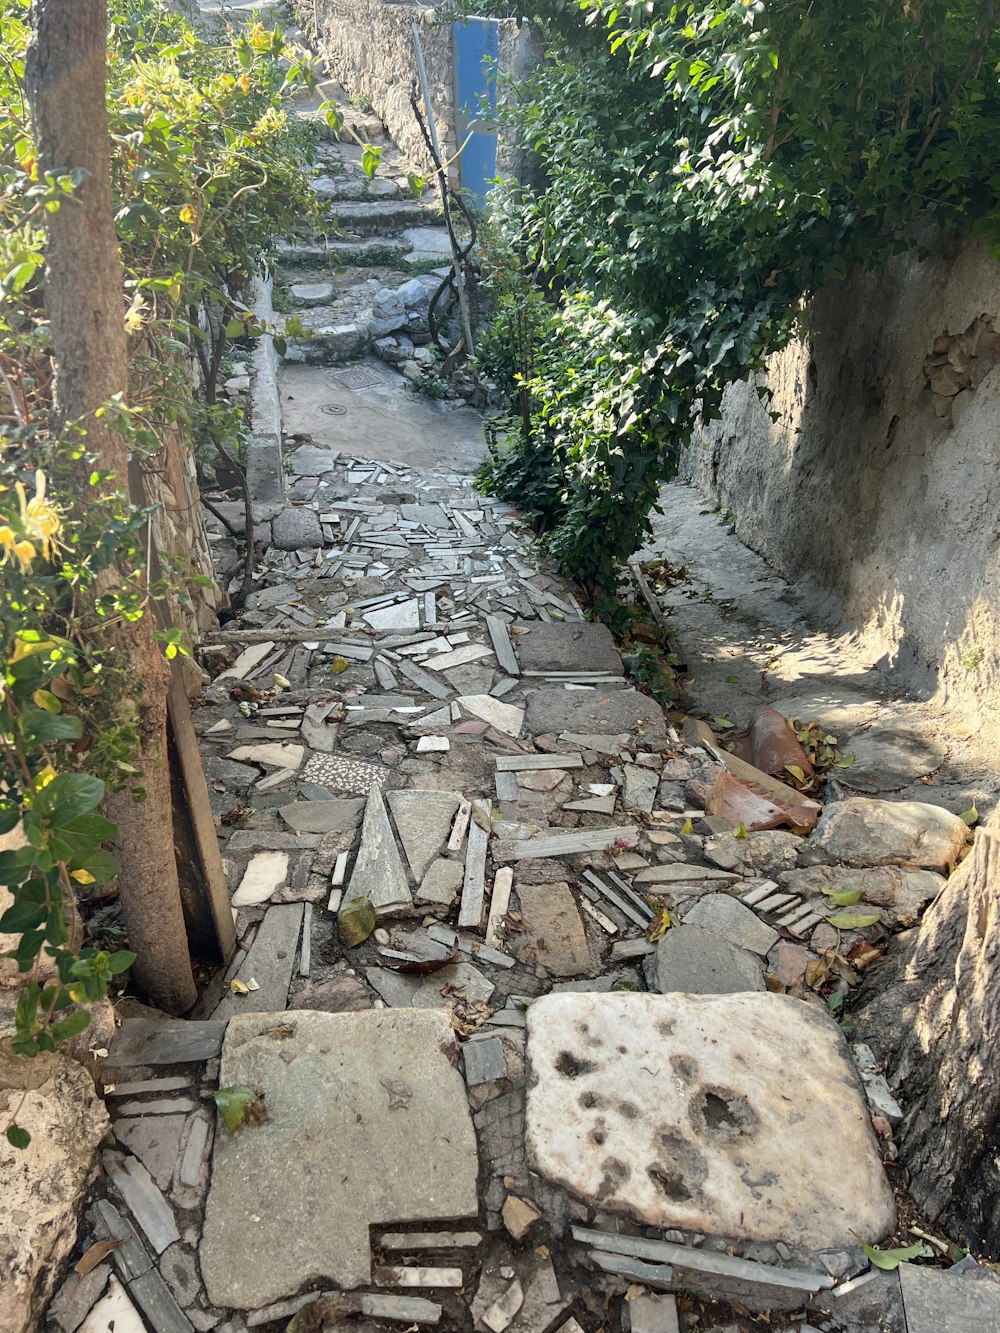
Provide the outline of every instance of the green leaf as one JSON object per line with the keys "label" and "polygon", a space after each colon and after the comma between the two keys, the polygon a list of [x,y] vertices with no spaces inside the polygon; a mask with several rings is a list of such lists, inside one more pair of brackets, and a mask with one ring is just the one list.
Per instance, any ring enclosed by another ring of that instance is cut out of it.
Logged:
{"label": "green leaf", "polygon": [[83,729],[80,718],[70,715],[57,715],[43,709],[30,709],[25,711],[22,720],[25,732],[34,741],[43,742],[80,739]]}
{"label": "green leaf", "polygon": [[959,816],[969,827],[973,827],[978,822],[980,815],[974,801],[971,807]]}
{"label": "green leaf", "polygon": [[244,1124],[248,1108],[258,1102],[258,1095],[246,1085],[234,1085],[213,1091],[212,1096],[225,1125],[233,1133]]}
{"label": "green leaf", "polygon": [[85,774],[70,773],[57,776],[35,799],[35,809],[49,820],[54,827],[59,828],[95,810],[104,796],[104,783],[95,777]]}
{"label": "green leaf", "polygon": [[383,151],[382,147],[366,144],[363,149],[362,165],[364,173],[369,180],[373,179],[378,169]]}
{"label": "green leaf", "polygon": [[31,1144],[31,1135],[27,1130],[13,1122],[6,1128],[6,1137],[11,1146],[20,1150],[26,1149]]}
{"label": "green leaf", "polygon": [[749,834],[744,822],[740,821],[733,829],[732,836],[736,839],[747,839]]}
{"label": "green leaf", "polygon": [[877,924],[881,919],[882,915],[880,911],[873,913],[840,913],[826,917],[828,923],[840,929],[860,929]]}
{"label": "green leaf", "polygon": [[91,1021],[91,1015],[88,1010],[80,1009],[61,1020],[53,1024],[50,1030],[53,1037],[56,1041],[66,1041],[78,1035],[88,1027]]}
{"label": "green leaf", "polygon": [[901,1262],[922,1256],[925,1252],[925,1246],[921,1243],[895,1249],[881,1249],[866,1243],[863,1248],[870,1261],[878,1268],[888,1271],[896,1270]]}
{"label": "green leaf", "polygon": [[242,317],[232,317],[226,325],[225,331],[226,337],[232,339],[240,337],[244,334],[245,322]]}
{"label": "green leaf", "polygon": [[46,907],[32,903],[15,900],[13,904],[0,918],[0,932],[11,934],[20,934],[28,930],[32,930],[40,926],[47,916]]}
{"label": "green leaf", "polygon": [[107,963],[107,970],[113,975],[119,975],[133,965],[136,959],[136,954],[126,950],[120,950],[111,954]]}
{"label": "green leaf", "polygon": [[823,892],[833,905],[846,907],[855,905],[861,898],[862,891],[861,887],[836,891],[824,887]]}

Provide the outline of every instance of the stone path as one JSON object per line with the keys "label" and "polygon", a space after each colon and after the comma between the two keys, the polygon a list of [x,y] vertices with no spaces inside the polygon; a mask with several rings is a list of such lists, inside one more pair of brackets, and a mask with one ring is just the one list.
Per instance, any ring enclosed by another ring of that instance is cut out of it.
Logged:
{"label": "stone path", "polygon": [[[886,927],[916,918],[967,837],[962,820],[935,807],[859,798],[827,806],[811,837],[727,818],[736,764],[704,726],[679,730],[629,682],[612,639],[543,566],[514,512],[474,491],[471,474],[482,447],[477,414],[463,404],[446,409],[408,390],[424,331],[415,287],[396,304],[379,293],[414,281],[403,266],[417,219],[396,188],[365,198],[352,149],[328,144],[319,185],[364,234],[335,242],[339,276],[314,240],[282,257],[278,288],[298,261],[287,298],[319,334],[296,345],[277,376],[283,468],[257,497],[258,577],[241,615],[202,649],[214,678],[196,714],[232,895],[240,951],[183,1022],[129,1005],[101,1069],[114,1133],[77,1246],[119,1241],[85,1279],[70,1275],[49,1311],[47,1327],[66,1333],[350,1327],[581,1333],[749,1328],[739,1310],[776,1312],[769,1326],[920,1333],[951,1326],[934,1310],[997,1309],[999,1286],[918,1266],[903,1278],[871,1268],[861,1245],[892,1235],[896,1208],[881,1165],[901,1110],[864,1047],[851,1051],[808,973],[876,949]],[[230,1131],[216,1115],[211,1093],[237,1084],[256,1092],[267,1118]],[[829,889],[858,890],[853,920],[840,920]],[[364,351],[370,331],[380,334],[386,363],[341,358]],[[801,808],[800,796],[758,772],[770,797]],[[235,570],[236,549],[216,526],[219,568]],[[362,259],[379,256],[375,290]]]}

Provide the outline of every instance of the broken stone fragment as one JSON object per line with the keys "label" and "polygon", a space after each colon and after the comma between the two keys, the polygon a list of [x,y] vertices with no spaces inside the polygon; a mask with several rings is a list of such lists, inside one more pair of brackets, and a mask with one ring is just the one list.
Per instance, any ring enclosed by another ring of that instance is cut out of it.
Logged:
{"label": "broken stone fragment", "polygon": [[328,981],[307,986],[294,997],[292,1007],[335,1013],[364,1011],[373,1008],[371,997],[366,987],[356,977],[340,976]]}
{"label": "broken stone fragment", "polygon": [[515,1195],[508,1195],[502,1207],[501,1214],[505,1228],[514,1240],[520,1242],[525,1238],[533,1225],[541,1216],[540,1210],[532,1203]]}

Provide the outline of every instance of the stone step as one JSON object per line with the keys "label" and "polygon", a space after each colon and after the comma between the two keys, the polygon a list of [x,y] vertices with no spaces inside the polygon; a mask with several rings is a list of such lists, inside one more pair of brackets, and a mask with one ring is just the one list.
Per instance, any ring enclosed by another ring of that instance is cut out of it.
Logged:
{"label": "stone step", "polygon": [[439,222],[441,217],[439,209],[416,200],[384,201],[348,201],[335,204],[331,211],[332,217],[345,232],[358,236],[397,235],[409,228],[418,228]]}

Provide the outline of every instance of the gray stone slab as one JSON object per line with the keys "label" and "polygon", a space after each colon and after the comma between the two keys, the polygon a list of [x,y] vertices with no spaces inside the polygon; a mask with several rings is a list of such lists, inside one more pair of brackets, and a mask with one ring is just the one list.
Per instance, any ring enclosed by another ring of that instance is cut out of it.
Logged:
{"label": "gray stone slab", "polygon": [[572,892],[567,882],[538,885],[517,885],[517,894],[522,909],[523,927],[529,934],[536,961],[554,976],[569,977],[589,973],[594,966],[584,926]]}
{"label": "gray stone slab", "polygon": [[377,915],[385,915],[398,912],[412,906],[412,897],[389,820],[383,796],[378,785],[373,783],[369,790],[362,828],[361,843],[352,873],[347,898],[365,897],[371,901]]}
{"label": "gray stone slab", "polygon": [[229,1019],[238,1014],[269,1012],[285,1008],[303,916],[302,902],[270,907],[261,923],[250,950],[238,971],[238,978],[245,982],[255,980],[259,988],[245,995],[228,992],[213,1012],[213,1018]]}
{"label": "gray stone slab", "polygon": [[506,1061],[502,1042],[497,1036],[485,1039],[473,1040],[465,1043],[462,1049],[466,1083],[471,1087],[506,1077]]}
{"label": "gray stone slab", "polygon": [[414,901],[419,904],[451,906],[463,883],[464,869],[460,861],[439,858],[431,864],[414,896]]}
{"label": "gray stone slab", "polygon": [[648,813],[652,811],[659,786],[660,778],[658,771],[633,764],[626,764],[623,769],[624,781],[621,797],[623,808]]}
{"label": "gray stone slab", "polygon": [[[535,1000],[528,1009],[528,1057],[532,1073],[527,1092],[525,1143],[530,1167],[589,1204],[656,1227],[680,1228],[733,1239],[783,1242],[811,1250],[853,1245],[857,1234],[884,1238],[895,1226],[895,1208],[860,1085],[839,1027],[819,1010],[786,995],[584,994],[560,993]],[[632,1240],[630,1254],[657,1262],[680,1263],[668,1250],[640,1253]],[[735,1262],[713,1251],[711,1260]],[[816,1279],[816,1287],[831,1285],[825,1276]]]}
{"label": "gray stone slab", "polygon": [[663,710],[654,700],[635,691],[626,689],[607,690],[599,686],[591,690],[541,689],[527,692],[525,730],[530,735],[566,731],[585,734],[626,733],[649,740],[665,740],[667,735]]}
{"label": "gray stone slab", "polygon": [[947,760],[947,750],[945,746],[927,736],[924,729],[917,724],[900,721],[889,725],[877,726],[842,743],[841,748],[854,754],[854,762],[850,767],[838,770],[838,782],[854,790],[873,793],[897,791],[934,772]]}
{"label": "gray stone slab", "polygon": [[641,1295],[627,1304],[631,1323],[631,1333],[679,1333],[678,1313],[675,1298],[669,1294],[651,1295]]}
{"label": "gray stone slab", "polygon": [[454,818],[462,799],[460,793],[444,791],[407,789],[388,793],[387,801],[413,876],[419,882],[424,878],[431,864],[447,844]]}
{"label": "gray stone slab", "polygon": [[657,944],[655,969],[656,987],[661,993],[676,992],[705,995],[720,995],[764,990],[763,966],[759,958],[718,935],[699,926],[685,922],[669,929]]}
{"label": "gray stone slab", "polygon": [[454,691],[449,685],[410,661],[399,661],[398,668],[400,673],[419,689],[435,698],[442,700],[450,699]]}
{"label": "gray stone slab", "polygon": [[[488,832],[474,816],[469,828],[468,843],[458,925],[463,928],[481,929],[485,897],[485,870],[489,836]],[[479,811],[483,813],[483,802],[474,802]],[[488,807],[485,814],[488,820]]]}
{"label": "gray stone slab", "polygon": [[980,1280],[910,1263],[903,1263],[898,1267],[908,1333],[983,1333],[1000,1328],[1000,1282]]}
{"label": "gray stone slab", "polygon": [[530,621],[514,623],[511,628],[511,634],[521,671],[564,671],[597,672],[618,675],[624,675],[624,667],[610,631],[605,625],[595,623]]}
{"label": "gray stone slab", "polygon": [[357,1014],[295,1013],[295,1033],[279,1041],[266,1033],[286,1015],[240,1017],[231,1021],[222,1058],[220,1083],[249,1085],[264,1091],[269,1118],[265,1124],[232,1135],[222,1127],[217,1133],[200,1256],[207,1293],[215,1306],[253,1309],[287,1297],[309,1282],[350,1289],[371,1284],[370,1226],[380,1224],[470,1218],[478,1215],[476,1144],[463,1080],[445,1053],[454,1037],[445,1011],[405,1012],[383,1010]]}
{"label": "gray stone slab", "polygon": [[608,850],[619,842],[634,846],[638,840],[639,830],[632,826],[612,826],[604,829],[580,829],[559,833],[548,833],[525,839],[498,839],[493,846],[494,859],[498,862],[567,856],[575,854]]}
{"label": "gray stone slab", "polygon": [[458,962],[444,967],[426,976],[417,976],[399,973],[383,968],[371,967],[366,969],[366,977],[369,983],[389,1006],[422,1008],[446,1006],[448,1002],[441,992],[446,988],[451,992],[457,991],[470,1001],[488,1001],[496,988],[481,971],[466,962]]}
{"label": "gray stone slab", "polygon": [[123,1156],[113,1151],[105,1151],[102,1155],[102,1163],[108,1176],[121,1195],[146,1239],[158,1254],[180,1238],[173,1212],[147,1170],[136,1158]]}
{"label": "gray stone slab", "polygon": [[726,894],[717,893],[704,896],[684,913],[684,924],[698,926],[728,940],[739,947],[760,955],[764,957],[779,939],[779,933],[759,919],[753,911],[734,898]]}
{"label": "gray stone slab", "polygon": [[202,1021],[141,1019],[125,1019],[113,1040],[104,1064],[113,1067],[168,1065],[202,1061],[214,1058],[220,1053],[225,1032],[225,1021],[210,1020]]}
{"label": "gray stone slab", "polygon": [[131,1223],[108,1200],[96,1200],[88,1215],[94,1220],[95,1233],[98,1239],[115,1239],[123,1242],[111,1255],[116,1271],[123,1281],[129,1282],[148,1270],[153,1265],[150,1257]]}
{"label": "gray stone slab", "polygon": [[91,1309],[104,1293],[111,1275],[111,1264],[106,1262],[98,1265],[82,1278],[70,1272],[47,1309],[46,1317],[64,1333],[75,1333]]}
{"label": "gray stone slab", "polygon": [[160,1274],[155,1268],[151,1269],[129,1285],[129,1295],[141,1310],[148,1325],[157,1333],[193,1333],[193,1326],[181,1309]]}
{"label": "gray stone slab", "polygon": [[356,827],[366,804],[363,798],[342,800],[330,799],[297,802],[279,808],[279,814],[288,826],[297,832],[316,833],[337,833]]}
{"label": "gray stone slab", "polygon": [[318,516],[314,510],[300,507],[288,507],[282,510],[272,521],[271,527],[273,545],[282,550],[292,551],[322,547],[324,542],[321,524]]}
{"label": "gray stone slab", "polygon": [[438,1325],[443,1309],[439,1304],[421,1297],[401,1296],[385,1293],[364,1293],[358,1299],[362,1313],[370,1317],[407,1324],[421,1324]]}
{"label": "gray stone slab", "polygon": [[180,1147],[181,1138],[187,1121],[186,1114],[154,1115],[148,1118],[133,1118],[123,1117],[116,1120],[114,1126],[115,1138],[141,1161],[161,1189],[166,1190],[170,1187]]}
{"label": "gray stone slab", "polygon": [[[320,476],[334,470],[340,455],[340,450],[325,450],[309,444],[302,444],[290,456],[289,461],[293,471],[301,476]],[[305,286],[291,288],[294,293],[305,291]],[[310,283],[309,288],[314,291],[316,285]],[[325,288],[330,284],[320,284]]]}

